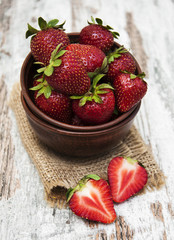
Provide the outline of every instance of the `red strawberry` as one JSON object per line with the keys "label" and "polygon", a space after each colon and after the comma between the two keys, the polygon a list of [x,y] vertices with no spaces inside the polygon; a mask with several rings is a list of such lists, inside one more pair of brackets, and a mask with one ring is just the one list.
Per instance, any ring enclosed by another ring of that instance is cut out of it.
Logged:
{"label": "red strawberry", "polygon": [[94,72],[97,68],[101,68],[103,61],[105,57],[105,54],[98,48],[94,46],[90,45],[75,44],[71,44],[66,47],[67,50],[72,51],[82,60],[84,65],[85,65],[87,73],[88,72]]}
{"label": "red strawberry", "polygon": [[[107,25],[108,26],[103,26],[103,23],[101,19],[97,18],[94,20],[93,16],[92,18],[91,16],[92,23],[89,22],[88,21],[89,25],[83,28],[80,33],[80,44],[84,44],[93,45],[99,48],[103,51],[105,52],[109,51],[112,46],[114,43],[114,37],[116,38],[120,35],[116,32],[111,32],[110,30],[114,29]],[[94,21],[96,20],[96,22]]]}
{"label": "red strawberry", "polygon": [[46,65],[48,64],[51,56],[52,51],[56,48],[57,45],[61,43],[63,47],[67,47],[66,46],[71,43],[67,35],[63,30],[63,27],[64,23],[59,25],[57,25],[58,21],[57,19],[52,20],[47,23],[43,18],[39,17],[38,19],[38,23],[40,27],[41,31],[38,30],[34,28],[30,25],[28,23],[28,30],[26,33],[26,38],[27,38],[32,35],[34,35],[31,40],[30,47],[31,47],[31,51],[35,59],[36,60],[45,64]]}
{"label": "red strawberry", "polygon": [[117,49],[108,56],[109,69],[108,70],[107,77],[112,81],[120,72],[120,70],[125,71],[127,71],[131,73],[135,73],[136,67],[136,63],[134,59],[128,51],[122,47],[121,47]]}
{"label": "red strawberry", "polygon": [[69,201],[69,206],[70,208],[76,215],[89,220],[105,223],[112,223],[116,218],[116,214],[114,209],[114,205],[112,199],[109,186],[107,182],[96,175],[88,175],[81,179],[78,184],[74,189],[70,189],[67,193],[67,201]]}
{"label": "red strawberry", "polygon": [[114,94],[112,90],[113,88],[108,84],[102,83],[104,84],[97,85],[98,77],[103,76],[102,73],[101,75],[97,75],[94,79],[93,85],[91,91],[90,91],[83,96],[79,97],[73,96],[71,96],[71,99],[74,99],[72,103],[72,107],[74,112],[85,124],[90,125],[102,124],[110,120],[114,112],[115,106],[115,98]]}
{"label": "red strawberry", "polygon": [[113,199],[116,202],[122,202],[126,200],[141,190],[147,182],[148,176],[147,172],[144,167],[141,166],[137,161],[132,159],[128,157],[114,157],[109,164],[108,169],[108,178],[110,186]]}
{"label": "red strawberry", "polygon": [[140,74],[136,76],[136,75],[124,72],[125,73],[121,72],[121,73],[117,75],[113,81],[113,85],[115,93],[115,96],[117,108],[120,112],[126,112],[130,109],[136,104],[143,98],[147,91],[147,83],[142,79],[145,75],[144,73]]}
{"label": "red strawberry", "polygon": [[53,52],[52,52],[50,61],[49,65],[38,70],[39,73],[42,72],[46,75],[45,78],[49,84],[51,86],[56,90],[64,94],[69,95],[82,95],[86,93],[89,89],[90,87],[90,79],[87,74],[85,67],[82,62],[80,58],[74,53],[72,51],[64,50],[59,50],[60,46],[59,44]]}
{"label": "red strawberry", "polygon": [[72,114],[71,105],[71,100],[67,96],[52,89],[45,80],[41,77],[34,81],[33,86],[34,87],[29,89],[35,91],[34,96],[34,101],[38,108],[49,116],[61,122],[68,123],[70,123]]}

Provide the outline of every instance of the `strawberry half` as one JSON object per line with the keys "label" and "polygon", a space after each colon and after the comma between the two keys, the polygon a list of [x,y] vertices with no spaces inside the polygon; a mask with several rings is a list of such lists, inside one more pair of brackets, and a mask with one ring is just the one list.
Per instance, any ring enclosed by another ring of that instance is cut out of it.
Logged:
{"label": "strawberry half", "polygon": [[119,203],[124,201],[126,200],[141,190],[147,182],[148,176],[146,169],[140,165],[137,161],[132,159],[128,157],[114,157],[109,164],[108,169],[108,178],[111,190],[112,196],[114,201]]}
{"label": "strawberry half", "polygon": [[35,60],[43,63],[46,65],[48,64],[51,56],[52,51],[56,48],[57,45],[61,43],[62,47],[66,47],[70,42],[68,35],[64,32],[63,26],[65,22],[59,25],[56,24],[60,21],[58,19],[54,19],[49,21],[48,24],[42,17],[38,17],[38,24],[41,30],[40,31],[34,28],[29,24],[28,25],[28,29],[26,33],[26,38],[30,37],[28,36],[33,36],[31,39],[30,46],[33,57],[34,55]]}
{"label": "strawberry half", "polygon": [[105,52],[109,51],[112,46],[114,43],[114,37],[117,38],[118,38],[119,34],[116,32],[110,32],[114,29],[108,25],[106,26],[103,25],[103,21],[102,20],[98,18],[94,19],[95,18],[91,17],[92,22],[88,22],[89,25],[83,28],[80,33],[80,41],[79,39],[80,44],[84,44],[93,45],[99,48],[103,51]]}
{"label": "strawberry half", "polygon": [[74,189],[69,189],[67,193],[67,201],[69,202],[69,206],[73,213],[83,218],[94,221],[105,223],[112,223],[116,218],[116,214],[114,209],[114,205],[112,199],[110,191],[110,188],[107,182],[96,175],[90,174],[92,175],[88,175],[81,179],[77,185]]}
{"label": "strawberry half", "polygon": [[116,102],[117,108],[120,112],[126,112],[130,109],[135,105],[143,98],[147,91],[147,84],[143,79],[145,75],[144,73],[137,75],[130,73],[126,72],[120,72],[114,79],[112,84],[114,88]]}

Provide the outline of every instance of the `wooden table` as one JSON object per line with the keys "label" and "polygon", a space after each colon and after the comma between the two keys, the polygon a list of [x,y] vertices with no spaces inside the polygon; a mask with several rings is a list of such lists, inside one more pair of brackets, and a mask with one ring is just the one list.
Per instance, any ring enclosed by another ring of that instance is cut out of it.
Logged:
{"label": "wooden table", "polygon": [[[174,0],[139,1],[135,0],[124,1],[120,0],[112,0],[108,1],[100,0],[51,0],[47,1],[37,0],[0,0],[0,8],[0,84],[0,129],[1,133],[0,154],[0,240],[28,240],[32,239],[43,240],[74,239],[101,240],[126,239],[147,240],[151,239],[160,240],[174,239],[174,169],[173,165],[174,133],[174,43]],[[24,40],[28,22],[37,27],[37,18],[41,16],[48,20],[58,18],[61,22],[66,19],[66,32],[80,31],[87,23],[91,15],[102,18],[106,24],[110,25],[120,33],[119,43],[124,44],[134,55],[147,75],[146,79],[148,83],[148,92],[143,100],[140,112],[136,118],[135,123],[146,143],[150,145],[157,162],[167,178],[165,186],[160,190],[147,193],[136,197],[122,204],[115,206],[118,217],[115,223],[109,225],[97,224],[91,224],[77,217],[67,209],[60,210],[49,208],[44,199],[44,190],[37,171],[22,144],[14,115],[8,105],[8,100],[13,84],[19,80],[22,62],[29,51],[29,40]]]}

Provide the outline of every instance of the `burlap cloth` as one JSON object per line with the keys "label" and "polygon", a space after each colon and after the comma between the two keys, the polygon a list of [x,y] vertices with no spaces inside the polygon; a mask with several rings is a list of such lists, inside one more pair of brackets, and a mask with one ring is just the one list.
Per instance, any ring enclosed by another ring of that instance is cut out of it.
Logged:
{"label": "burlap cloth", "polygon": [[103,156],[95,158],[79,159],[63,157],[49,149],[43,144],[39,140],[31,128],[26,117],[20,98],[20,86],[17,82],[14,86],[12,90],[9,103],[15,114],[21,138],[25,148],[37,169],[45,189],[46,199],[52,206],[58,205],[56,206],[60,208],[66,206],[65,195],[66,192],[69,187],[74,187],[78,181],[80,179],[85,175],[93,173],[98,174],[102,178],[107,179],[107,168],[110,161],[114,156],[122,155],[131,157],[141,162],[145,167],[148,173],[148,181],[144,190],[150,190],[159,189],[164,184],[165,180],[164,174],[160,169],[155,160],[149,147],[145,144],[135,126],[132,127],[129,133],[124,140],[120,142],[114,150]]}

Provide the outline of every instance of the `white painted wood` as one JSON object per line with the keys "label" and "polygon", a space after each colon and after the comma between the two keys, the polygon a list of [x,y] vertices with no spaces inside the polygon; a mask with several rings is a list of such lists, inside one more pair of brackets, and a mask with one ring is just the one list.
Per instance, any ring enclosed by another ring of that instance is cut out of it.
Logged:
{"label": "white painted wood", "polygon": [[[0,204],[0,240],[26,240],[35,239],[40,240],[77,239],[128,239],[145,240],[173,239],[174,231],[174,192],[173,188],[174,176],[173,157],[174,135],[174,83],[173,79],[174,73],[174,51],[173,44],[174,34],[173,30],[174,0],[163,1],[159,0],[147,1],[125,0],[110,1],[98,0],[94,1],[90,0],[83,1],[79,0],[51,0],[47,1],[37,0],[1,0],[0,17],[0,81],[5,83],[4,88],[7,92],[3,99],[6,111],[1,112],[1,124],[4,134],[9,134],[9,138],[3,137],[1,146],[11,146],[10,154],[5,154],[7,147],[1,148],[0,171],[0,178],[5,186],[13,186],[9,194],[3,195]],[[149,192],[131,199],[123,204],[114,206],[118,215],[118,222],[109,225],[97,224],[91,225],[74,215],[67,209],[60,210],[49,208],[44,199],[44,191],[36,169],[27,154],[21,142],[13,113],[7,108],[7,102],[13,83],[19,81],[20,69],[23,61],[29,50],[29,40],[25,40],[25,34],[27,23],[37,26],[36,19],[41,16],[47,19],[58,18],[62,21],[66,19],[66,26],[67,32],[78,31],[84,26],[91,15],[102,18],[106,24],[113,26],[120,34],[119,42],[129,48],[132,46],[131,50],[148,73],[147,81],[149,86],[148,92],[143,101],[141,109],[135,122],[145,142],[151,146],[156,160],[167,177],[165,187],[158,191]],[[6,179],[4,163],[8,160],[7,170],[11,173],[13,185],[9,184],[10,180]],[[132,17],[131,24],[135,26],[136,30],[133,36],[129,33],[128,16]],[[141,58],[141,48],[148,58]],[[11,123],[5,125],[7,121]]]}

